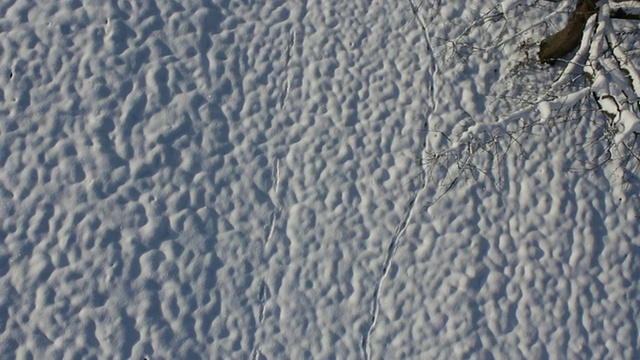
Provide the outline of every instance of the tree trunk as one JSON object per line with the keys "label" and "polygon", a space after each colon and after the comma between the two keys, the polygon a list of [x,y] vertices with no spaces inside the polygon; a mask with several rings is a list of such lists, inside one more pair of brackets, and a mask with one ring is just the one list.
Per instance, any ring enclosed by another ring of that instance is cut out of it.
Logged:
{"label": "tree trunk", "polygon": [[596,0],[579,0],[574,11],[571,15],[567,24],[562,30],[544,39],[541,43],[538,55],[540,61],[545,63],[554,64],[556,60],[561,58],[572,51],[580,45],[584,29],[588,18],[597,12]]}

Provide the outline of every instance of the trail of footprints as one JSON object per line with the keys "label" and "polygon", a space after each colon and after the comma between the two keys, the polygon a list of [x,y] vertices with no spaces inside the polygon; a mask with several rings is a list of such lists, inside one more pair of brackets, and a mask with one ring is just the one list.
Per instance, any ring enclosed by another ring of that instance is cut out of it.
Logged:
{"label": "trail of footprints", "polygon": [[[278,214],[280,211],[278,204],[276,204],[277,207],[275,211],[270,214],[270,221],[269,225],[265,228],[265,242],[264,246],[266,247],[269,242],[272,238],[275,227],[275,223],[278,217]],[[273,182],[273,197],[277,196],[279,188],[279,180],[280,176],[279,169],[279,161],[277,158],[274,163],[273,176],[274,177]]]}
{"label": "trail of footprints", "polygon": [[[268,225],[265,226],[265,234],[261,257],[262,261],[266,264],[267,248],[271,241],[275,230],[277,220],[281,211],[281,206],[278,198],[280,178],[280,163],[279,159],[275,159],[273,169],[273,185],[269,193],[272,202],[275,208],[273,212],[269,215],[270,219]],[[257,298],[258,306],[258,323],[256,332],[259,330],[265,319],[266,309],[268,301],[271,297],[271,292],[267,283],[263,275],[263,277],[260,282]],[[264,355],[261,353],[259,345],[254,348],[253,355],[253,359],[265,359]]]}
{"label": "trail of footprints", "polygon": [[369,360],[371,357],[371,347],[370,340],[375,328],[379,314],[380,302],[379,298],[384,280],[388,274],[391,263],[396,250],[397,250],[399,240],[405,232],[413,213],[414,209],[422,188],[419,189],[412,194],[400,224],[396,229],[392,237],[383,266],[382,272],[375,289],[373,295],[371,314],[372,314],[371,323],[369,328],[362,340],[362,348],[365,359]]}
{"label": "trail of footprints", "polygon": [[[269,215],[269,221],[264,230],[264,242],[262,250],[261,258],[264,263],[267,263],[267,248],[272,242],[276,226],[281,213],[282,205],[278,198],[280,187],[280,159],[274,158],[272,173],[273,178],[272,181],[273,185],[269,193],[274,209]],[[280,98],[277,104],[278,109],[281,110],[285,108],[291,88],[291,84],[289,68],[293,55],[294,48],[296,43],[296,31],[291,31],[285,52],[285,78]],[[266,309],[268,301],[271,297],[271,292],[264,276],[260,282],[257,300],[258,304],[258,323],[256,332],[259,330],[265,319],[266,315]],[[254,360],[267,358],[261,353],[259,344],[256,344],[253,353]]]}
{"label": "trail of footprints", "polygon": [[[292,51],[295,44],[296,38],[296,32],[292,30],[288,46],[287,44],[286,55],[285,67],[287,70],[289,69],[290,62],[292,58]],[[286,103],[290,90],[290,83],[289,75],[288,71],[285,78],[284,86],[281,97],[280,96],[279,108],[282,109],[285,107]]]}
{"label": "trail of footprints", "polygon": [[[366,360],[371,359],[372,353],[371,337],[375,330],[380,310],[380,295],[384,281],[387,276],[400,239],[404,234],[415,209],[415,205],[418,203],[420,195],[427,185],[425,172],[422,172],[420,176],[420,186],[411,196],[407,205],[400,224],[392,236],[379,279],[373,293],[371,309],[371,321],[368,331],[364,334],[361,344],[363,355]],[[431,92],[430,96],[429,113],[427,121],[424,125],[424,140],[421,145],[420,154],[426,149],[427,143],[426,139],[428,130],[429,119],[433,113],[437,110],[437,104],[436,95],[437,89],[436,78],[439,72],[436,56],[428,33],[428,29],[424,18],[419,14],[420,6],[416,6],[412,0],[409,0],[415,18],[419,23],[423,31],[427,45],[431,58],[430,79],[429,88]]]}

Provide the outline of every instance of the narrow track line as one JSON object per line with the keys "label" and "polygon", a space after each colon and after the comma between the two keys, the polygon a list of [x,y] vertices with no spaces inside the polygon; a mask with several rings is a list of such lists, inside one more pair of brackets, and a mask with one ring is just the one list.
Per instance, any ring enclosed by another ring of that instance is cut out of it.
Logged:
{"label": "narrow track line", "polygon": [[[365,360],[370,360],[373,352],[371,341],[371,337],[375,330],[380,310],[380,295],[384,281],[388,275],[390,267],[393,261],[393,257],[399,245],[401,238],[405,233],[420,197],[427,184],[426,174],[423,170],[420,175],[420,187],[410,197],[400,224],[391,238],[383,266],[382,271],[373,294],[371,309],[371,322],[368,330],[363,337],[361,345]],[[418,21],[424,33],[428,53],[431,58],[431,67],[429,71],[430,79],[429,87],[430,91],[430,109],[424,129],[424,134],[425,138],[422,144],[420,153],[424,152],[427,143],[426,138],[428,134],[428,127],[432,114],[436,112],[438,104],[436,98],[439,88],[436,80],[439,74],[439,67],[433,46],[429,35],[426,21],[419,13],[420,8],[424,1],[418,6],[414,5],[413,0],[408,0],[411,6],[414,16]]]}

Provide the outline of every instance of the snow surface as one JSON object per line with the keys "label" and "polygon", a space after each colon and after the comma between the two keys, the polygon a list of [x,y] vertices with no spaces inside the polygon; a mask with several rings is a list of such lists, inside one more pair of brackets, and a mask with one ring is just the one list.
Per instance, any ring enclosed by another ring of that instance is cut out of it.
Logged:
{"label": "snow surface", "polygon": [[[538,19],[566,18],[551,1],[530,9],[531,1],[475,2],[463,1],[249,1],[233,0],[171,1],[15,1],[0,2],[0,77],[0,294],[0,352],[5,358],[242,359],[362,358],[371,359],[447,359],[640,358],[639,317],[640,238],[638,184],[614,180],[606,169],[576,172],[575,151],[593,134],[587,120],[572,127],[533,128],[501,160],[495,177],[464,176],[459,167],[430,169],[420,159],[428,149],[446,146],[456,133],[468,141],[499,133],[493,121],[508,128],[541,113],[548,124],[568,98],[572,105],[582,104],[576,93],[548,94],[558,69],[527,63],[526,41],[538,42],[548,30]],[[639,130],[637,115],[629,109],[619,115],[627,137]],[[458,177],[447,187],[447,174]]]}

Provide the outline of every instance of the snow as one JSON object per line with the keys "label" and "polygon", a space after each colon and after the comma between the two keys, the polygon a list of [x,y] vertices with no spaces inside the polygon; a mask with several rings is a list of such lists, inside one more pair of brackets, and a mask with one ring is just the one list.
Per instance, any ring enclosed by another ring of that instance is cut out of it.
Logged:
{"label": "snow", "polygon": [[504,12],[506,13],[515,8],[518,6],[523,5],[526,3],[524,0],[505,0],[501,2],[501,6]]}
{"label": "snow", "polygon": [[616,143],[620,143],[624,142],[628,140],[632,141],[636,139],[639,134],[640,136],[640,119],[632,112],[628,110],[624,110],[620,112],[620,117],[619,122],[622,126],[621,131],[616,135],[615,140]]}
{"label": "snow", "polygon": [[[559,12],[571,4],[523,1],[474,2],[244,1],[239,0],[64,2],[18,0],[1,5],[0,69],[0,282],[0,351],[5,358],[242,359],[360,358],[364,359],[533,358],[639,358],[640,189],[634,168],[611,161],[594,171],[580,171],[606,154],[598,135],[632,147],[639,131],[637,54],[624,43],[615,52],[622,65],[606,55],[607,23],[590,21],[594,43],[584,41],[574,60],[588,66],[552,67],[535,63],[536,44],[558,26]],[[614,114],[618,133],[609,136],[596,126],[604,111]]]}

